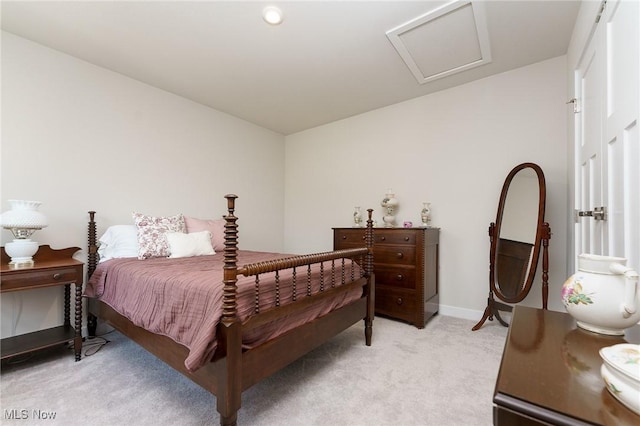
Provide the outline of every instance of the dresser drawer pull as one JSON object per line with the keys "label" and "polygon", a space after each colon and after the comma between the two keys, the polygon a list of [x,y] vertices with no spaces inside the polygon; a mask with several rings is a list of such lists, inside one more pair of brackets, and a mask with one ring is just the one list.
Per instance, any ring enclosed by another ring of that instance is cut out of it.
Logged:
{"label": "dresser drawer pull", "polygon": [[409,236],[405,236],[404,239],[405,241],[409,241],[410,239],[410,237]]}
{"label": "dresser drawer pull", "polygon": [[396,255],[397,259],[402,259],[403,257],[403,253],[399,252]]}
{"label": "dresser drawer pull", "polygon": [[63,275],[59,273],[55,273],[53,276],[54,281],[55,280],[59,280],[62,276]]}
{"label": "dresser drawer pull", "polygon": [[404,276],[402,274],[398,274],[396,277],[397,282],[398,281],[402,281],[404,280]]}
{"label": "dresser drawer pull", "polygon": [[400,297],[398,297],[396,301],[397,305],[402,305],[403,303],[403,299]]}
{"label": "dresser drawer pull", "polygon": [[345,236],[344,234],[342,237],[343,240],[346,240],[347,238],[346,234]]}
{"label": "dresser drawer pull", "polygon": [[380,239],[382,241],[386,241],[386,237],[385,236],[381,236]]}

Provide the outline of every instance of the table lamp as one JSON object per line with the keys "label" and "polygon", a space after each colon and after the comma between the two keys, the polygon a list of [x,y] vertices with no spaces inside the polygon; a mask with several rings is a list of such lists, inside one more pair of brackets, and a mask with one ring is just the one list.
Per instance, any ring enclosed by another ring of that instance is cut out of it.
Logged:
{"label": "table lamp", "polygon": [[13,268],[21,268],[32,267],[34,264],[33,257],[38,250],[39,246],[37,242],[30,239],[31,235],[37,230],[44,228],[48,225],[48,221],[45,215],[38,211],[38,207],[43,203],[37,201],[15,200],[7,200],[12,208],[0,215],[0,226],[11,231],[14,236],[13,242],[7,242],[5,246],[5,251],[11,258],[9,265]]}

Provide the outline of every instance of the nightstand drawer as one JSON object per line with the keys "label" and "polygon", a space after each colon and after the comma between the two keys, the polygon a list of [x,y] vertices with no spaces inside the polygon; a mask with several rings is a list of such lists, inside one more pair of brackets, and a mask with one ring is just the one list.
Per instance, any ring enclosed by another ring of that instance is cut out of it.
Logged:
{"label": "nightstand drawer", "polygon": [[0,279],[1,284],[0,288],[2,292],[47,286],[54,285],[57,283],[61,284],[74,283],[82,283],[82,267],[66,267],[62,268],[41,270],[37,269],[31,270],[20,270],[10,273],[3,273]]}
{"label": "nightstand drawer", "polygon": [[378,313],[407,321],[411,323],[415,323],[415,313],[418,307],[416,303],[416,296],[415,291],[400,289],[392,289],[376,287],[375,306],[376,313]]}
{"label": "nightstand drawer", "polygon": [[379,265],[374,263],[374,272],[376,276],[376,284],[381,285],[411,289],[416,289],[416,269],[412,266],[389,266]]}
{"label": "nightstand drawer", "polygon": [[415,265],[416,261],[416,250],[415,246],[402,246],[398,245],[394,246],[380,245],[374,245],[374,260],[375,264],[392,264]]}

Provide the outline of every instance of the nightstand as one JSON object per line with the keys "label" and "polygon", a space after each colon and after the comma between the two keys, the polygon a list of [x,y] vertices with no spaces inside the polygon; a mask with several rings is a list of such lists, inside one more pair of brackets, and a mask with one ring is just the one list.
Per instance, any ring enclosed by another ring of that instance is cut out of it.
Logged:
{"label": "nightstand", "polygon": [[[35,265],[27,268],[11,269],[8,264],[10,259],[2,246],[1,251],[0,280],[0,293],[10,292],[64,285],[64,324],[56,327],[2,339],[0,343],[1,359],[26,353],[71,341],[74,342],[75,361],[79,361],[81,357],[82,339],[81,329],[82,323],[82,303],[83,263],[72,258],[73,254],[81,248],[74,247],[56,250],[47,245],[42,245],[34,257]],[[71,296],[71,283],[75,288],[75,326],[71,325],[70,318]]]}

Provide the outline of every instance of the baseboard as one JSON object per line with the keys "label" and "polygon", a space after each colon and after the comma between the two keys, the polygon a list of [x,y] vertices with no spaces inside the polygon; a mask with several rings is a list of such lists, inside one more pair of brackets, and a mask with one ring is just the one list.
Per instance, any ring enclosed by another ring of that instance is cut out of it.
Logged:
{"label": "baseboard", "polygon": [[483,311],[461,308],[453,306],[449,306],[440,304],[439,309],[439,314],[463,319],[479,321],[482,317]]}
{"label": "baseboard", "polygon": [[[484,313],[484,310],[481,311],[444,305],[441,304],[439,307],[439,314],[442,315],[448,316],[475,321],[479,321],[482,317]],[[501,311],[500,315],[505,321],[509,322],[511,318],[511,312]]]}

